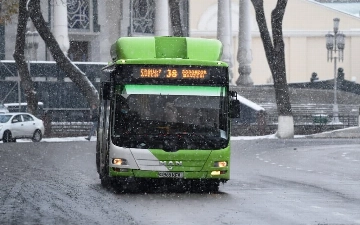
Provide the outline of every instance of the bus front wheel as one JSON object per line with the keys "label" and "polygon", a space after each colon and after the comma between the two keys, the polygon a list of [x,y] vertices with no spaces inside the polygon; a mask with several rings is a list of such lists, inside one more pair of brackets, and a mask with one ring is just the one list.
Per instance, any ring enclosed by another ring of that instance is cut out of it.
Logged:
{"label": "bus front wheel", "polygon": [[110,187],[112,184],[110,177],[106,175],[102,175],[100,179],[101,179],[101,185],[106,188]]}
{"label": "bus front wheel", "polygon": [[191,191],[196,192],[208,192],[215,193],[219,191],[219,184],[220,184],[218,180],[213,180],[215,181],[209,180],[211,181],[193,181],[191,184]]}
{"label": "bus front wheel", "polygon": [[218,192],[219,190],[219,183],[220,185],[219,181],[209,181],[207,184],[207,191],[212,192]]}

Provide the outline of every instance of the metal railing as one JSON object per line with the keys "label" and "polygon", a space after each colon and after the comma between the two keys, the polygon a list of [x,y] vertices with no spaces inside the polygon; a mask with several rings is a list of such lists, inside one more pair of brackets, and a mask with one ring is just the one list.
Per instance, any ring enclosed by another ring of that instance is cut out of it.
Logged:
{"label": "metal railing", "polygon": [[[293,116],[294,120],[295,134],[310,134],[333,130],[359,126],[359,115],[340,115],[339,118],[340,123],[335,124],[331,123],[333,117],[323,114],[306,114],[304,115],[297,115]],[[47,121],[48,122],[45,136],[49,137],[74,136],[87,136],[92,126],[92,122],[85,121],[71,122]],[[273,133],[277,130],[278,120],[278,116],[267,115],[265,125],[261,128],[257,122],[249,124],[243,124],[235,122],[232,123],[233,135],[263,135]],[[80,118],[85,118],[81,116]]]}
{"label": "metal railing", "polygon": [[[306,114],[304,115],[294,115],[293,117],[294,121],[294,125],[318,125],[329,126],[344,127],[342,128],[357,126],[359,125],[359,116],[357,115],[340,115],[338,116],[339,120],[339,123],[332,123],[333,118],[332,115],[328,115],[316,114],[314,115]],[[278,116],[267,115],[266,120],[268,125],[274,125],[278,123]]]}

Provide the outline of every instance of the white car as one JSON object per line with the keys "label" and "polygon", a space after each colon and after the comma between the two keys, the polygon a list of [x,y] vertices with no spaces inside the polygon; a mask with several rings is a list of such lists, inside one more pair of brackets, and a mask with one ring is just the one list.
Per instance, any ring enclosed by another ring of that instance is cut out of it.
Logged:
{"label": "white car", "polygon": [[41,140],[44,133],[44,128],[43,121],[32,115],[28,113],[5,113],[0,115],[0,139],[4,142],[16,142],[16,139],[32,139],[33,142],[38,142]]}

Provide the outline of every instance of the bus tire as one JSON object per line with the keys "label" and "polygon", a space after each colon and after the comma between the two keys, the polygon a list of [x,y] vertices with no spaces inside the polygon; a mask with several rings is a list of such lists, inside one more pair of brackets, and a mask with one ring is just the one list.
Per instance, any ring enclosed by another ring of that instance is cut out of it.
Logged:
{"label": "bus tire", "polygon": [[101,180],[101,185],[105,188],[107,188],[111,186],[112,184],[110,177],[105,175],[104,177],[104,175],[100,178]]}
{"label": "bus tire", "polygon": [[105,158],[106,159],[101,159],[105,161],[103,162],[104,166],[101,168],[100,169],[100,175],[101,185],[106,188],[110,187],[112,185],[112,181],[110,176],[109,175],[109,171],[108,160],[109,156],[107,154]]}
{"label": "bus tire", "polygon": [[208,181],[192,181],[191,188],[191,192],[202,193],[215,193],[219,191],[219,181],[216,180],[212,181],[206,180]]}
{"label": "bus tire", "polygon": [[218,192],[219,190],[219,183],[220,185],[219,181],[209,181],[207,185],[207,191],[210,192],[215,193],[213,192]]}
{"label": "bus tire", "polygon": [[99,138],[97,141],[96,148],[96,166],[98,174],[100,174],[100,149],[99,144],[100,146],[99,142]]}

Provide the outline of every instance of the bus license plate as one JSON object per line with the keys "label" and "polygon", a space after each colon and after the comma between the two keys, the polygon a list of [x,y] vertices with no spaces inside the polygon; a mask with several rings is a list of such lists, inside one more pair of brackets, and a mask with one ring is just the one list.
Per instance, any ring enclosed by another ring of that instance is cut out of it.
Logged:
{"label": "bus license plate", "polygon": [[183,178],[183,173],[181,172],[159,172],[158,175],[159,178]]}

